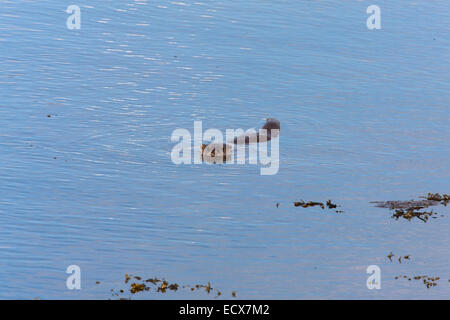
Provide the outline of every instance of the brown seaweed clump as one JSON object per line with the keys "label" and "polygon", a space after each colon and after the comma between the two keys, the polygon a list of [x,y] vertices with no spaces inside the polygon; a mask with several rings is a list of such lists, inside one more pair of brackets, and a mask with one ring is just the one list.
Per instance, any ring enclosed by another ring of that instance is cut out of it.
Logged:
{"label": "brown seaweed clump", "polygon": [[431,211],[419,211],[424,208],[422,207],[411,207],[406,210],[400,209],[395,210],[395,213],[391,216],[397,220],[400,218],[403,218],[409,221],[413,218],[416,218],[422,220],[423,222],[427,222],[429,218],[435,214],[437,214],[435,212]]}
{"label": "brown seaweed clump", "polygon": [[[410,260],[411,255],[406,255],[404,256],[399,256],[398,261],[400,263],[402,263],[402,257],[405,260]],[[387,257],[392,263],[392,257],[396,256],[391,252],[387,255]]]}
{"label": "brown seaweed clump", "polygon": [[[155,286],[155,292],[164,293],[168,291],[176,291],[181,288],[186,289],[190,289],[190,291],[193,291],[202,289],[209,294],[215,291],[217,295],[216,294],[216,298],[222,295],[222,292],[213,288],[209,281],[206,285],[198,284],[193,286],[185,285],[181,286],[176,283],[170,283],[164,279],[159,279],[155,277],[144,280],[143,281],[141,277],[125,274],[125,284],[128,284],[132,279],[139,280],[130,284],[129,293],[134,294],[145,291],[150,291],[151,287],[149,285]],[[119,296],[119,292],[111,288],[112,296]],[[125,291],[121,289],[120,294],[123,294]]]}
{"label": "brown seaweed clump", "polygon": [[446,206],[449,201],[450,203],[450,196],[446,194],[441,195],[438,193],[432,194],[434,193],[428,193],[427,198],[427,200],[431,201],[435,201],[439,202],[445,206]]}
{"label": "brown seaweed clump", "polygon": [[395,279],[407,279],[408,281],[417,280],[415,281],[422,280],[423,284],[428,288],[426,289],[437,286],[437,281],[441,280],[440,279],[440,277],[430,277],[426,275],[419,275],[412,277],[412,278],[405,275],[399,275],[401,276],[396,276]]}
{"label": "brown seaweed clump", "polygon": [[395,255],[391,252],[387,257],[388,257],[391,262],[392,262],[392,257]]}
{"label": "brown seaweed clump", "polygon": [[430,211],[422,210],[431,206],[435,206],[442,205],[446,206],[450,200],[450,196],[446,194],[441,195],[438,193],[428,193],[427,197],[423,197],[424,200],[395,201],[373,201],[376,207],[383,208],[387,208],[394,211],[392,218],[396,219],[403,218],[409,221],[416,218],[424,222],[428,221],[430,217],[436,219],[438,214],[432,210]]}
{"label": "brown seaweed clump", "polygon": [[[310,207],[319,206],[323,209],[325,209],[325,207],[329,209],[334,209],[338,207],[339,206],[335,204],[330,200],[328,200],[325,204],[322,202],[318,202],[310,201],[306,202],[302,200],[303,201],[294,202],[294,206],[297,207],[301,207],[306,208]],[[344,211],[338,210],[334,211],[337,213],[341,213]]]}
{"label": "brown seaweed clump", "polygon": [[329,200],[326,202],[326,206],[330,209],[337,208],[337,205],[332,203],[331,200]]}
{"label": "brown seaweed clump", "polygon": [[307,202],[302,201],[298,202],[294,202],[294,204],[296,207],[300,206],[304,208],[312,207],[316,206],[320,206],[323,210],[325,208],[324,204],[321,202],[315,202],[311,201]]}
{"label": "brown seaweed clump", "polygon": [[148,287],[144,284],[132,283],[131,286],[130,291],[133,295],[134,294],[138,292],[145,291],[143,290],[147,291],[151,288]]}

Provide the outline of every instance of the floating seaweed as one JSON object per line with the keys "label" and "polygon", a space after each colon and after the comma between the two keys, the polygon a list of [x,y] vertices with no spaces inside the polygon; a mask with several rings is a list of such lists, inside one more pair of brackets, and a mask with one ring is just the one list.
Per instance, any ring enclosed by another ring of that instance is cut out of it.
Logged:
{"label": "floating seaweed", "polygon": [[440,279],[440,277],[430,277],[426,275],[419,275],[412,277],[412,278],[405,275],[395,276],[396,281],[398,279],[407,279],[408,281],[417,280],[415,281],[421,280],[426,287],[429,288],[437,286],[437,281],[441,280]]}
{"label": "floating seaweed", "polygon": [[304,208],[312,207],[316,206],[320,206],[323,210],[325,208],[324,204],[321,202],[315,202],[311,201],[307,202],[302,201],[298,202],[294,202],[294,206],[298,207],[300,206]]}
{"label": "floating seaweed", "polygon": [[163,280],[161,285],[157,288],[157,292],[165,293],[167,288],[168,288],[169,284],[167,281]]}
{"label": "floating seaweed", "polygon": [[337,205],[332,203],[331,200],[329,200],[326,202],[326,206],[330,209],[337,208]]}
{"label": "floating seaweed", "polygon": [[170,284],[168,287],[168,289],[173,291],[177,291],[179,287],[179,285],[175,283],[176,284]]}
{"label": "floating seaweed", "polygon": [[150,279],[145,280],[145,282],[151,282],[153,284],[158,284],[156,283],[163,281],[161,280],[160,280],[155,277],[156,278]]}
{"label": "floating seaweed", "polygon": [[430,216],[432,216],[438,214],[432,211],[419,211],[424,208],[420,207],[413,207],[411,208],[406,209],[408,210],[399,209],[395,210],[395,213],[391,216],[397,220],[401,217],[410,221],[414,217],[419,219],[425,222],[427,222]]}
{"label": "floating seaweed", "polygon": [[131,286],[130,291],[133,295],[134,294],[138,292],[145,291],[143,290],[147,291],[151,288],[148,287],[144,284],[132,283]]}
{"label": "floating seaweed", "polygon": [[[301,207],[306,208],[310,207],[319,206],[323,209],[325,209],[326,206],[329,209],[334,209],[338,207],[338,205],[331,202],[333,201],[329,200],[324,204],[323,202],[318,202],[310,201],[306,202],[302,200],[303,201],[294,202],[294,206],[297,207]],[[335,210],[336,213],[341,213],[344,211],[340,210]],[[278,208],[278,203],[277,206]]]}
{"label": "floating seaweed", "polygon": [[[125,284],[130,284],[129,292],[132,294],[151,290],[151,286],[152,284],[155,288],[154,292],[162,293],[166,293],[167,291],[171,291],[175,292],[181,288],[184,289],[188,289],[191,291],[200,290],[204,290],[209,294],[215,291],[218,297],[222,295],[222,292],[213,288],[209,282],[205,285],[201,284],[197,284],[193,286],[185,285],[180,286],[178,283],[170,283],[164,279],[159,279],[155,277],[144,280],[140,277],[127,274],[125,274]],[[122,288],[119,292],[112,289],[111,290],[112,296],[118,297],[120,291],[120,294],[126,293]],[[132,279],[139,280],[135,282],[131,282]]]}
{"label": "floating seaweed", "polygon": [[[402,263],[402,257],[405,260],[410,260],[410,255],[405,255],[407,256],[399,256],[398,261],[400,263]],[[388,255],[387,256],[392,263],[392,257],[395,256],[392,252]]]}
{"label": "floating seaweed", "polygon": [[450,196],[446,194],[441,195],[438,193],[432,194],[434,193],[428,193],[427,198],[427,200],[433,201],[437,201],[446,206],[449,201],[450,203]]}
{"label": "floating seaweed", "polygon": [[394,255],[392,252],[391,253],[387,255],[387,256],[392,263],[392,258]]}
{"label": "floating seaweed", "polygon": [[392,218],[396,219],[403,218],[409,221],[416,218],[424,222],[428,221],[431,216],[434,219],[436,219],[438,214],[432,210],[431,211],[423,210],[431,206],[443,205],[447,205],[448,201],[450,201],[450,197],[446,194],[441,195],[437,193],[436,194],[428,193],[427,197],[423,197],[424,200],[395,201],[376,201],[370,202],[376,205],[375,207],[383,208],[387,208],[394,211]]}

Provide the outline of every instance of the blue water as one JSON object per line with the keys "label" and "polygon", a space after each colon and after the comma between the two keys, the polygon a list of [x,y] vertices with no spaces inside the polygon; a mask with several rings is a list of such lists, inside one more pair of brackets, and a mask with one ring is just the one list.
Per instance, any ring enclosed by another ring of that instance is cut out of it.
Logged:
{"label": "blue water", "polygon": [[[202,1],[23,1],[0,1],[0,299],[109,299],[111,289],[125,289],[124,273],[135,274],[147,278],[155,276],[182,284],[210,283],[228,299],[235,290],[238,298],[296,299],[325,298],[450,298],[450,207],[435,207],[444,216],[427,222],[392,219],[388,209],[373,208],[372,200],[412,200],[431,192],[450,193],[450,104],[450,3],[446,1]],[[268,116],[281,120],[280,167],[277,175],[262,176],[258,165],[174,165],[170,159],[172,131],[179,127],[193,131],[194,121],[203,120],[203,128],[225,129],[259,127]],[[164,294],[149,291],[131,297],[139,299],[193,299],[214,298],[206,293],[181,290]],[[315,208],[295,208],[292,201],[325,201],[331,198],[344,213]],[[66,289],[66,267],[74,264],[81,267],[82,290]],[[381,30],[366,29],[366,8],[374,3],[381,7]],[[72,3],[81,6],[81,30],[68,30],[66,7]],[[441,276],[438,286],[428,289],[419,281],[395,280],[395,275]],[[381,267],[381,290],[367,290],[368,265]],[[396,256],[411,254],[411,260],[400,263],[385,258],[392,251]]]}

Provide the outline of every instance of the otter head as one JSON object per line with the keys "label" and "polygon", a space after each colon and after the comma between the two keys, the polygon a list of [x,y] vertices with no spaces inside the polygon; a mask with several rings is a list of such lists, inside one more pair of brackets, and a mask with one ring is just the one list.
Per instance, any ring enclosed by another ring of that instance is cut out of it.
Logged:
{"label": "otter head", "polygon": [[267,120],[266,118],[266,123],[264,124],[263,129],[272,130],[272,129],[276,129],[280,130],[280,121],[274,118],[268,118]]}
{"label": "otter head", "polygon": [[277,137],[280,131],[280,121],[274,118],[270,118],[266,119],[266,122],[262,128],[267,130],[267,140],[271,140],[272,137]]}

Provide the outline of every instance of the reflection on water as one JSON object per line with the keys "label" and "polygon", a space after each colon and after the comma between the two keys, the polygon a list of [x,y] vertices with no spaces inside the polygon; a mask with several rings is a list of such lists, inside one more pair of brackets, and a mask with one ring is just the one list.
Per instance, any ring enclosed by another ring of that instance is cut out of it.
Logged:
{"label": "reflection on water", "polygon": [[[370,201],[418,199],[430,192],[450,193],[449,143],[449,3],[441,0],[427,3],[378,1],[382,16],[382,30],[366,30],[366,7],[372,3],[358,2],[219,1],[197,2],[145,1],[81,1],[82,22],[80,31],[66,29],[66,3],[51,1],[0,1],[0,298],[110,298],[110,289],[120,287],[125,273],[163,277],[179,283],[212,283],[223,292],[237,291],[240,298],[444,298],[450,294],[448,258],[450,243],[448,206],[435,209],[445,217],[424,223],[419,220],[391,219],[391,212],[373,207]],[[280,170],[275,176],[261,176],[257,165],[174,165],[170,158],[172,132],[177,128],[192,130],[193,121],[202,120],[204,128],[250,128],[270,117],[278,118],[284,126],[280,136]],[[82,291],[66,290],[66,267],[73,264],[81,266]],[[399,274],[439,276],[444,280],[429,290],[416,281],[395,281]],[[324,201],[331,199],[342,207],[341,215],[318,207],[296,208],[293,201]],[[368,290],[366,267],[373,264],[381,267],[382,290]],[[408,263],[392,264],[386,256],[392,251],[413,257]],[[208,298],[203,292],[195,295],[181,291],[167,293],[164,298]],[[151,292],[141,298],[156,297]]]}

